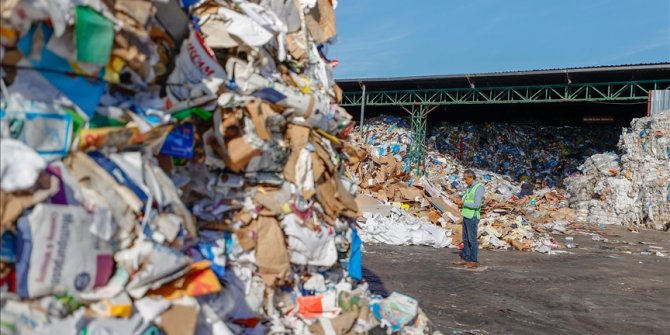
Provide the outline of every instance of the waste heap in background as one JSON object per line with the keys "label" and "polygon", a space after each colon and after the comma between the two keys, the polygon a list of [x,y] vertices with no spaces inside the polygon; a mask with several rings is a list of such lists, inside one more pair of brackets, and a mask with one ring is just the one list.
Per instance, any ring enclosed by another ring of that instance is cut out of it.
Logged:
{"label": "waste heap in background", "polygon": [[[349,157],[357,157],[348,164],[349,175],[356,176],[361,195],[357,200],[363,214],[361,237],[364,241],[399,245],[416,244],[437,247],[454,246],[460,243],[462,217],[458,208],[450,199],[455,196],[460,197],[467,187],[462,181],[462,174],[467,168],[449,154],[444,154],[429,147],[426,156],[426,164],[421,178],[412,175],[406,163],[411,133],[406,119],[394,117],[379,117],[366,120],[367,142],[356,133],[352,136],[360,148]],[[520,191],[520,185],[509,178],[486,170],[473,169],[486,189],[485,202],[480,223],[480,243],[487,248],[548,252],[560,246],[547,234],[552,233],[566,233],[574,218],[574,212],[568,208],[567,194],[560,189],[546,188],[538,190],[531,196],[520,199],[516,196]]]}
{"label": "waste heap in background", "polygon": [[63,0],[25,1],[2,1],[2,59],[1,162],[2,250],[1,257],[2,334],[287,334],[335,334],[395,331],[411,334],[430,334],[429,322],[413,298],[395,293],[386,298],[370,295],[362,278],[361,241],[353,227],[358,214],[353,181],[343,176],[342,163],[357,159],[351,146],[343,140],[353,126],[350,116],[336,104],[342,96],[331,75],[332,63],[321,48],[335,35],[334,1],[184,1],[181,9],[176,2],[126,0],[71,2]]}
{"label": "waste heap in background", "polygon": [[561,186],[564,178],[578,171],[577,167],[593,154],[616,150],[618,127],[601,125],[576,127],[570,126],[544,126],[525,124],[487,123],[483,124],[461,123],[456,124],[444,122],[429,129],[428,145],[443,153],[451,155],[467,165],[513,177],[516,180],[526,179],[532,182],[552,187]]}
{"label": "waste heap in background", "polygon": [[612,153],[592,155],[580,168],[582,174],[566,178],[566,187],[571,194],[571,207],[575,209],[579,221],[597,224],[610,224],[625,225],[632,229],[638,226],[667,231],[670,227],[670,110],[650,116],[636,119],[631,122],[631,127],[623,130],[619,142],[620,155]]}

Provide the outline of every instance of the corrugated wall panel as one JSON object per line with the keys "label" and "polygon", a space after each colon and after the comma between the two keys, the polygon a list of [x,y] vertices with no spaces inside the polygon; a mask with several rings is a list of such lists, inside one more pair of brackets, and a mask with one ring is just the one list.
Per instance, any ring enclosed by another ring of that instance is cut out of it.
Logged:
{"label": "corrugated wall panel", "polygon": [[649,95],[650,93],[648,113],[650,115],[670,110],[670,90],[653,90],[649,91]]}

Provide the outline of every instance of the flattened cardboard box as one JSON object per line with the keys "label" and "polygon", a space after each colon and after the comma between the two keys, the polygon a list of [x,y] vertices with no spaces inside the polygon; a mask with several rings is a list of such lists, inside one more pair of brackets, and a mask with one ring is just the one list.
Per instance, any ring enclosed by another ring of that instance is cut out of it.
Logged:
{"label": "flattened cardboard box", "polygon": [[305,17],[307,28],[317,44],[325,42],[334,36],[335,36],[336,32],[334,9],[329,0],[317,0],[317,5],[313,8],[310,11]]}
{"label": "flattened cardboard box", "polygon": [[196,306],[173,305],[161,315],[160,322],[158,325],[166,335],[190,335],[195,333],[195,331],[198,315],[198,311]]}
{"label": "flattened cardboard box", "polygon": [[225,165],[235,172],[239,172],[242,171],[253,157],[261,154],[260,150],[249,145],[243,137],[238,137],[227,141],[226,146],[226,155],[223,157]]}

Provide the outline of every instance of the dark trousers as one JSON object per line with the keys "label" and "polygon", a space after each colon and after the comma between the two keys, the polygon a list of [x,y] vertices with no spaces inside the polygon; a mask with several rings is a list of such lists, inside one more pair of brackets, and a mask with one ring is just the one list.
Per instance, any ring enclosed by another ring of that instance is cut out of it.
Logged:
{"label": "dark trousers", "polygon": [[478,250],[477,232],[479,219],[475,215],[472,219],[463,218],[462,229],[462,236],[464,247],[461,254],[461,258],[466,261],[471,262],[478,262],[477,256]]}

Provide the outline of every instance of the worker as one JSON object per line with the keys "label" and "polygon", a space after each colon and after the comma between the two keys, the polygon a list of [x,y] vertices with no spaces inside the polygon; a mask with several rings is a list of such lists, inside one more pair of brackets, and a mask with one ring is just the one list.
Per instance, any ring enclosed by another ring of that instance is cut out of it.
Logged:
{"label": "worker", "polygon": [[476,174],[471,170],[466,170],[463,175],[463,179],[467,185],[466,191],[462,199],[456,198],[452,199],[457,205],[462,206],[462,214],[463,218],[462,229],[462,236],[464,247],[461,253],[461,259],[454,263],[457,265],[463,265],[467,268],[475,268],[479,265],[477,256],[478,250],[477,232],[480,216],[480,212],[485,192],[484,186],[476,181]]}

